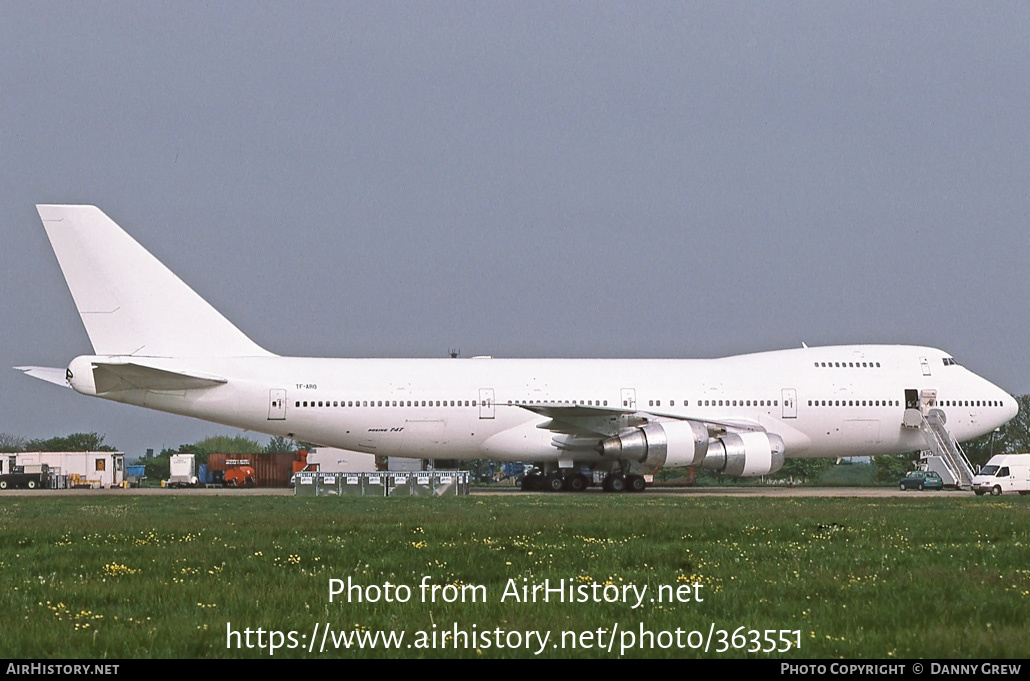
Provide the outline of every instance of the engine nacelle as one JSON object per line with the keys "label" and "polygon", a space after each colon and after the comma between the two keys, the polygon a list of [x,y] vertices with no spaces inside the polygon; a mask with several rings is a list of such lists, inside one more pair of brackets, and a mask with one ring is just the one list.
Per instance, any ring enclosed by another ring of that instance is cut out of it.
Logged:
{"label": "engine nacelle", "polygon": [[706,459],[709,443],[709,435],[705,425],[694,421],[667,421],[659,423],[650,423],[625,435],[608,438],[601,442],[600,451],[602,455],[616,459],[627,459],[640,462],[646,467],[669,467],[698,466]]}
{"label": "engine nacelle", "polygon": [[728,433],[708,444],[707,455],[702,463],[702,468],[718,471],[723,474],[741,477],[753,477],[770,474],[779,470],[784,464],[785,445],[781,437],[774,434],[759,432],[745,432],[741,433]]}

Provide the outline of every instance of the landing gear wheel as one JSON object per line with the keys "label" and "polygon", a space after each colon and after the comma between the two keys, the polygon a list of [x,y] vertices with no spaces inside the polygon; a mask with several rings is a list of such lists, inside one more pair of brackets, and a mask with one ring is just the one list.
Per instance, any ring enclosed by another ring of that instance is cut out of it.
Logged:
{"label": "landing gear wheel", "polygon": [[562,490],[564,483],[561,473],[554,472],[547,475],[544,481],[544,488],[546,491],[557,492]]}
{"label": "landing gear wheel", "polygon": [[992,496],[1000,496],[1002,493],[1002,489],[997,485],[991,489],[991,492]]}
{"label": "landing gear wheel", "polygon": [[618,493],[625,491],[626,487],[626,480],[621,473],[614,473],[607,476],[606,477],[603,484],[604,489],[609,492]]}
{"label": "landing gear wheel", "polygon": [[645,491],[647,485],[643,476],[639,475],[631,475],[626,478],[627,490],[631,492],[638,493]]}
{"label": "landing gear wheel", "polygon": [[582,475],[574,474],[566,478],[564,482],[565,488],[567,491],[574,492],[581,492],[585,490],[586,486],[586,481]]}

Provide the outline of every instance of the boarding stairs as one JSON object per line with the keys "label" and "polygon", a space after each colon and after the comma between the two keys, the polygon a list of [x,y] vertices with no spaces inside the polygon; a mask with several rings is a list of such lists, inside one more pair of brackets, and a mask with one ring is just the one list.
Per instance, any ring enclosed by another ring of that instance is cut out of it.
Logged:
{"label": "boarding stairs", "polygon": [[936,470],[941,476],[945,483],[954,485],[960,489],[971,489],[974,474],[968,460],[959,444],[945,427],[946,419],[944,412],[938,409],[930,409],[922,419],[920,428],[928,446],[928,450],[923,450],[920,456],[932,470]]}

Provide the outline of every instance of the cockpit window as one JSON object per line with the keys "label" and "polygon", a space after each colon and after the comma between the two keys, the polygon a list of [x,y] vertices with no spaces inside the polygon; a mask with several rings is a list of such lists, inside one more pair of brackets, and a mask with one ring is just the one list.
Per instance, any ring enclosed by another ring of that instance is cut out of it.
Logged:
{"label": "cockpit window", "polygon": [[945,357],[944,359],[943,357],[943,364],[946,366],[950,366],[957,365],[957,363],[953,358],[949,357]]}

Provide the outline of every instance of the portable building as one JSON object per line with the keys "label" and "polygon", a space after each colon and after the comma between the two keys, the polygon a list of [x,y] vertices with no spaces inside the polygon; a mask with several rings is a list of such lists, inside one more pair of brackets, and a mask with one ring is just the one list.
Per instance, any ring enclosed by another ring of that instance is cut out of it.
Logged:
{"label": "portable building", "polygon": [[27,466],[46,464],[50,469],[52,479],[66,481],[67,486],[114,487],[121,486],[125,478],[124,457],[123,452],[90,452],[28,452],[0,455],[7,458],[8,466],[12,465]]}

